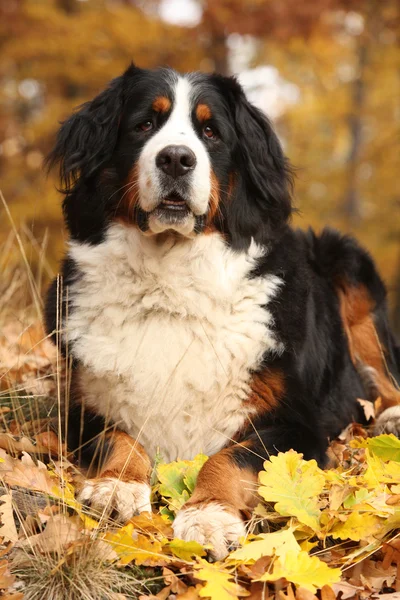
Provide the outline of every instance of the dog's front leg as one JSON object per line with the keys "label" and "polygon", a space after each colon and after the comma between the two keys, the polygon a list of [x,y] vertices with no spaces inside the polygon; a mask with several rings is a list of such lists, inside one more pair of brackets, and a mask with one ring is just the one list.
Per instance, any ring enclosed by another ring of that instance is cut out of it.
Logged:
{"label": "dog's front leg", "polygon": [[95,511],[97,514],[106,515],[120,522],[127,522],[134,514],[145,511],[151,512],[150,496],[151,490],[149,482],[151,469],[150,460],[142,446],[125,432],[116,430],[106,434],[105,439],[106,448],[105,457],[100,466],[100,474],[94,478],[86,479],[78,495],[78,500]]}
{"label": "dog's front leg", "polygon": [[258,501],[257,496],[257,471],[240,462],[239,456],[235,450],[238,446],[222,449],[207,461],[200,471],[194,492],[191,498],[178,513],[173,525],[175,537],[186,540],[194,540],[203,545],[210,543],[213,547],[212,554],[215,559],[222,559],[228,552],[229,547],[238,543],[239,539],[245,535],[245,521]]}

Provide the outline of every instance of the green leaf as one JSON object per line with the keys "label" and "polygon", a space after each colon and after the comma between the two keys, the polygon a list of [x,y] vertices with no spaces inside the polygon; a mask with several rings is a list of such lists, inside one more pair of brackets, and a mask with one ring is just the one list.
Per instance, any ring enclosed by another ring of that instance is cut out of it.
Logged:
{"label": "green leaf", "polygon": [[318,497],[324,488],[325,478],[323,471],[319,468],[315,460],[306,461],[302,459],[302,455],[292,450],[284,454],[280,453],[264,463],[264,471],[259,473],[260,486],[258,492],[266,501],[276,502],[275,509],[278,513],[284,516],[295,516],[301,523],[306,525],[314,531],[320,530],[320,511],[318,505]]}
{"label": "green leaf", "polygon": [[400,462],[400,439],[392,434],[384,434],[382,435],[364,440],[367,442],[367,446],[373,454],[379,457],[384,461],[393,461]]}
{"label": "green leaf", "polygon": [[175,461],[168,464],[163,463],[159,463],[156,468],[159,483],[158,492],[168,504],[168,510],[174,515],[187,501],[194,489],[199,471],[207,459],[205,455],[199,454],[191,461],[187,460]]}
{"label": "green leaf", "polygon": [[184,482],[186,486],[190,493],[193,493],[197,480],[198,475],[200,470],[204,464],[208,459],[207,455],[201,454],[197,454],[189,466],[187,467],[184,478]]}

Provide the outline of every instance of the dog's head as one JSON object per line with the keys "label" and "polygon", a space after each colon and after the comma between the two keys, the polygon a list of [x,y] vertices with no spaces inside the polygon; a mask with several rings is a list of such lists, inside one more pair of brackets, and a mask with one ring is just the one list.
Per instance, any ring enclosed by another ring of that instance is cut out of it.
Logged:
{"label": "dog's head", "polygon": [[59,132],[56,145],[49,158],[50,165],[59,164],[66,197],[64,207],[67,223],[73,237],[90,242],[98,240],[112,221],[119,220],[137,227],[146,235],[156,235],[168,231],[188,237],[217,230],[222,232],[235,248],[246,248],[253,238],[261,243],[269,240],[279,232],[291,213],[291,171],[278,139],[267,118],[247,100],[241,87],[234,78],[196,73],[181,75],[170,69],[142,70],[132,65],[124,74],[111,82],[108,88],[64,122]]}

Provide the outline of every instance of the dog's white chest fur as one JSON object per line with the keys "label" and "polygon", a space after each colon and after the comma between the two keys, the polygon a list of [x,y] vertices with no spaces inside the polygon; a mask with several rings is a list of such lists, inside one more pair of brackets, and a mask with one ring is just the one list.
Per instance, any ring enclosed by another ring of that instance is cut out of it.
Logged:
{"label": "dog's white chest fur", "polygon": [[85,402],[99,413],[110,417],[121,428],[140,441],[152,457],[159,449],[164,459],[191,458],[198,452],[214,454],[243,426],[252,409],[248,403],[250,370],[257,368],[265,351],[280,352],[282,347],[271,331],[271,316],[266,307],[281,285],[281,280],[275,276],[247,279],[262,249],[252,246],[248,253],[235,253],[227,247],[219,234],[201,235],[192,240],[179,241],[170,239],[159,245],[134,229],[114,224],[109,230],[105,242],[96,246],[72,243],[69,254],[77,264],[80,275],[68,291],[72,306],[67,325],[69,343],[73,342],[73,354],[82,364],[80,380]]}

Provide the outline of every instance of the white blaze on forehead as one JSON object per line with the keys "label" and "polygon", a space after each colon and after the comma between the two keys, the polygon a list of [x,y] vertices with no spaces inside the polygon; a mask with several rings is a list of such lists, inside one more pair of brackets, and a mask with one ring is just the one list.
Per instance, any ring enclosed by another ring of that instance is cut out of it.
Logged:
{"label": "white blaze on forehead", "polygon": [[162,191],[160,178],[162,174],[156,165],[156,158],[159,152],[168,145],[185,145],[193,151],[196,157],[196,165],[193,171],[184,177],[189,177],[189,206],[196,215],[204,214],[207,210],[211,190],[210,163],[209,157],[205,146],[198,136],[194,128],[191,116],[193,108],[193,88],[189,80],[183,77],[178,77],[175,82],[173,96],[173,107],[171,113],[163,127],[145,144],[138,162],[139,170],[139,186],[140,196],[139,201],[143,210],[150,212],[159,204],[162,199],[160,195]]}

